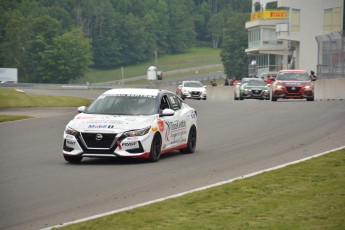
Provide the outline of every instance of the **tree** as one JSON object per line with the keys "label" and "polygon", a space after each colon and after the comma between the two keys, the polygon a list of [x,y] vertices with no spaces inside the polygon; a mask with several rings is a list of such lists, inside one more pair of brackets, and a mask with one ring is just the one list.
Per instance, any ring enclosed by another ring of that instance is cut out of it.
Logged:
{"label": "tree", "polygon": [[[228,50],[223,51],[224,60],[237,54],[238,58],[243,54],[236,49],[244,49],[241,42],[247,41],[236,38],[244,33],[243,28],[238,31],[230,28],[239,28],[237,23],[243,26],[245,21],[233,19],[232,23],[225,24],[225,18],[237,12],[250,12],[252,0],[132,0],[43,0],[39,1],[25,0],[2,0],[0,7],[0,65],[19,69],[19,82],[47,82],[51,80],[55,82],[62,82],[68,79],[72,80],[84,71],[84,65],[80,65],[81,69],[79,73],[75,74],[77,66],[73,66],[73,71],[62,70],[68,77],[56,77],[56,68],[69,67],[66,63],[55,68],[48,58],[59,58],[63,57],[71,61],[64,52],[62,44],[64,40],[62,36],[66,36],[76,28],[80,28],[83,32],[83,39],[88,38],[91,43],[91,51],[93,55],[93,68],[106,69],[152,60],[156,52],[160,54],[171,53],[182,53],[199,42],[216,47],[223,47],[233,52],[228,56]],[[224,63],[226,71],[235,70],[242,62],[237,63],[237,59]],[[91,60],[85,59],[85,65],[89,64]],[[224,46],[225,39],[229,39]],[[61,46],[59,51],[56,45]],[[52,68],[50,73],[48,67]]]}
{"label": "tree", "polygon": [[212,37],[212,42],[213,48],[218,48],[218,47],[220,43],[220,38],[221,40],[224,24],[224,17],[223,13],[220,12],[220,13],[213,14],[208,23],[208,30]]}
{"label": "tree", "polygon": [[191,14],[189,6],[190,2],[189,0],[169,0],[168,9],[169,7],[169,26],[168,39],[168,43],[170,47],[170,53],[178,53],[182,52],[186,49],[191,48],[195,40],[195,36],[196,36],[194,28],[194,23],[193,18],[189,16]]}
{"label": "tree", "polygon": [[19,81],[23,81],[25,82],[28,77],[28,72],[27,67],[24,62],[29,45],[32,39],[31,27],[33,22],[33,17],[28,16],[24,16],[19,10],[15,10],[6,14],[8,20],[6,26],[6,30],[3,41],[1,44],[1,51],[3,58],[3,63],[5,67],[18,68],[19,72]]}
{"label": "tree", "polygon": [[122,17],[118,12],[114,11],[111,3],[107,1],[97,1],[91,16],[90,35],[91,40],[92,38],[92,49],[94,57],[93,62],[93,68],[102,69],[109,69],[114,68],[122,64],[121,54],[122,46],[120,41],[121,27],[119,23],[117,23]]}
{"label": "tree", "polygon": [[248,45],[248,36],[244,26],[249,17],[249,14],[243,13],[238,13],[230,16],[226,22],[223,37],[223,41],[221,55],[222,61],[224,66],[225,74],[229,77],[234,77],[240,79],[248,75],[248,59],[247,54],[244,52]]}
{"label": "tree", "polygon": [[156,44],[155,50],[161,54],[168,53],[169,51],[168,37],[169,29],[169,15],[168,6],[166,2],[167,1],[145,0],[146,9],[146,13],[143,19],[144,21],[144,25],[148,34],[150,38],[155,40],[155,46]]}
{"label": "tree", "polygon": [[66,83],[78,78],[84,75],[89,66],[92,62],[91,43],[89,39],[85,38],[84,33],[79,29],[74,29],[70,32],[67,32],[53,39],[53,45],[47,50],[42,53],[42,63],[40,71],[41,79],[40,77],[40,82],[62,83]]}

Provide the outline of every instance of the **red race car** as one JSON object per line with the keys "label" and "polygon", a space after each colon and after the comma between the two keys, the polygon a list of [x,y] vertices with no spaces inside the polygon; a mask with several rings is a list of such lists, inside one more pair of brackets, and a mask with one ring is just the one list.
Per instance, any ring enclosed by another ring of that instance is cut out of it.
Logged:
{"label": "red race car", "polygon": [[272,85],[272,101],[276,101],[280,98],[289,99],[307,99],[307,101],[314,101],[314,89],[312,80],[308,74],[306,70],[281,70],[277,75],[275,81]]}

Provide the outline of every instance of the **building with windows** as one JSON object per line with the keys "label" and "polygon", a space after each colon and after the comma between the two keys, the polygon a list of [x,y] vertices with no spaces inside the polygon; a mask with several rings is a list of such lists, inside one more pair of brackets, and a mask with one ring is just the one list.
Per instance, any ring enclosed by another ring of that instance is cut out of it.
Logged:
{"label": "building with windows", "polygon": [[344,0],[253,0],[252,11],[250,21],[246,22],[246,28],[248,31],[248,47],[245,52],[251,57],[252,61],[248,68],[250,76],[259,76],[273,75],[282,69],[304,69],[308,71],[312,70],[316,71],[318,63],[320,58],[318,54],[319,45],[317,37],[334,32],[343,31]]}

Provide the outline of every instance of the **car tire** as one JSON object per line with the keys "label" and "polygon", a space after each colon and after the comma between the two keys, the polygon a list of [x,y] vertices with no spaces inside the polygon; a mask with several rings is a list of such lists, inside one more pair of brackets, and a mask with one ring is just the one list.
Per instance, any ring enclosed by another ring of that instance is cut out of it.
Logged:
{"label": "car tire", "polygon": [[156,162],[160,159],[161,143],[162,145],[161,137],[160,135],[156,133],[152,140],[150,152],[149,157],[149,162]]}
{"label": "car tire", "polygon": [[272,100],[273,101],[277,101],[277,98],[272,97],[271,101]]}
{"label": "car tire", "polygon": [[307,101],[314,101],[314,97],[310,98],[307,98]]}
{"label": "car tire", "polygon": [[80,163],[83,157],[79,156],[73,156],[67,155],[63,155],[65,160],[68,162],[73,163]]}
{"label": "car tire", "polygon": [[189,131],[187,143],[187,147],[183,149],[180,149],[180,152],[183,153],[193,153],[195,151],[197,139],[197,130],[195,126],[193,125],[190,129]]}

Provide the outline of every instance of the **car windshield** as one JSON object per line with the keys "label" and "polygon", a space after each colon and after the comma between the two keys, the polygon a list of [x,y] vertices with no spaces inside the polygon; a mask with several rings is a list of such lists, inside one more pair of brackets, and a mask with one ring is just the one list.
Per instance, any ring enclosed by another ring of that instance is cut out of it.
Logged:
{"label": "car windshield", "polygon": [[199,88],[204,86],[199,82],[185,82],[184,85],[184,87],[190,87]]}
{"label": "car windshield", "polygon": [[276,80],[289,81],[310,81],[310,76],[309,78],[308,73],[304,72],[282,72],[277,75]]}
{"label": "car windshield", "polygon": [[99,114],[120,115],[152,115],[157,113],[156,104],[156,97],[151,96],[135,95],[102,95],[94,101],[88,108],[85,113],[92,114]]}
{"label": "car windshield", "polygon": [[244,85],[245,84],[248,86],[265,86],[267,85],[265,81],[263,80],[248,80],[250,81],[245,81]]}

